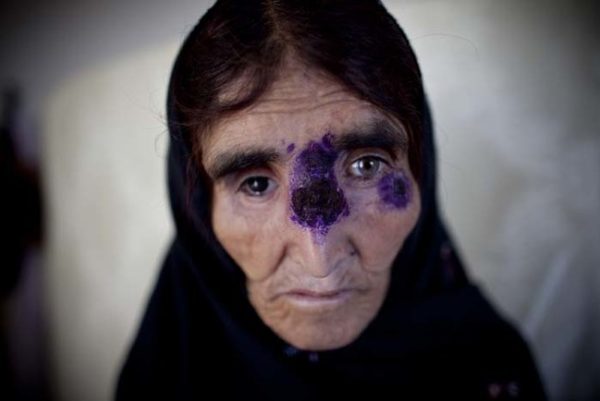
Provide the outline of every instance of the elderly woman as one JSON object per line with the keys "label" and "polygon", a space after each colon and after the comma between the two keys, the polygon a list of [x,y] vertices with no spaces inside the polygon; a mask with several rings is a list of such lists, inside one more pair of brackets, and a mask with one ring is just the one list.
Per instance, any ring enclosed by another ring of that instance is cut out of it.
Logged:
{"label": "elderly woman", "polygon": [[204,399],[311,400],[352,398],[385,399],[544,399],[544,393],[528,348],[514,328],[502,319],[468,279],[440,218],[436,201],[432,126],[417,61],[402,30],[377,0],[219,0],[203,17],[185,41],[173,68],[168,94],[168,118],[171,141],[169,156],[169,187],[177,234],[160,274],[137,337],[120,376],[117,400],[159,399],[172,400]]}

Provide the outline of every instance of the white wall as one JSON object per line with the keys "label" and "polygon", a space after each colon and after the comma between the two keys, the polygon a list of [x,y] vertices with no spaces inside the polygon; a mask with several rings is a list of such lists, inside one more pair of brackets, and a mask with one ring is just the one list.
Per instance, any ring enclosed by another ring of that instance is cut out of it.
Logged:
{"label": "white wall", "polygon": [[62,400],[106,400],[110,398],[116,372],[124,356],[126,344],[133,332],[172,232],[166,188],[165,159],[168,137],[164,122],[165,77],[169,74],[170,62],[175,56],[176,45],[160,47],[152,51],[137,52],[107,64],[98,64],[73,77],[52,94],[46,108],[44,146],[49,208],[48,256],[50,265],[46,280],[51,329],[52,359],[55,366],[52,379]]}
{"label": "white wall", "polygon": [[[435,1],[385,1],[405,29],[418,54],[432,104],[440,149],[441,194],[446,216],[464,252],[471,273],[500,308],[516,322],[533,345],[549,391],[557,399],[600,395],[600,322],[596,289],[600,284],[600,224],[596,210],[600,202],[600,53],[597,46],[596,9],[590,1]],[[2,80],[11,73],[35,96],[30,113],[40,116],[49,218],[48,266],[46,284],[51,334],[53,383],[61,400],[109,400],[116,375],[172,231],[164,178],[165,132],[163,102],[171,62],[185,33],[206,8],[208,2],[103,2],[64,2],[49,6],[30,4],[25,23],[8,22],[9,34],[0,40],[2,52],[12,52],[0,70]]]}

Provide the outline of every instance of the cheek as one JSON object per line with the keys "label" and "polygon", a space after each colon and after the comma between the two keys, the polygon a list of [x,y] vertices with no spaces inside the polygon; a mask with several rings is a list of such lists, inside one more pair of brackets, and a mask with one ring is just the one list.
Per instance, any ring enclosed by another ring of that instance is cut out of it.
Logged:
{"label": "cheek", "polygon": [[267,277],[276,269],[282,247],[278,240],[277,229],[273,222],[285,217],[279,215],[276,209],[270,209],[268,213],[258,210],[244,213],[239,211],[244,210],[236,201],[216,192],[214,198],[212,220],[213,227],[216,237],[228,253],[240,267],[249,280],[262,280]]}
{"label": "cheek", "polygon": [[355,196],[352,200],[351,211],[352,217],[349,222],[348,232],[360,255],[365,269],[372,271],[383,271],[391,268],[391,264],[415,226],[420,212],[420,204],[418,190],[414,187],[410,198],[401,208],[391,207],[375,190]]}

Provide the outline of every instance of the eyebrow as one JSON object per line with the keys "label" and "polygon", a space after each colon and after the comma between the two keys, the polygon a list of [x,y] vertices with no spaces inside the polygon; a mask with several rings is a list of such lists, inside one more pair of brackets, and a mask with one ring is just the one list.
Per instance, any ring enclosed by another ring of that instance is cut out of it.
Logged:
{"label": "eyebrow", "polygon": [[371,148],[380,148],[388,151],[393,155],[395,150],[399,150],[406,154],[408,147],[408,138],[406,133],[403,129],[394,127],[388,120],[376,119],[363,126],[352,129],[338,136],[334,137],[333,142],[334,147],[339,151],[350,151],[358,149]]}
{"label": "eyebrow", "polygon": [[[366,148],[378,148],[387,150],[393,157],[396,150],[407,151],[407,136],[404,130],[394,127],[389,121],[382,119],[375,119],[363,125],[353,128],[339,135],[335,135],[333,139],[333,146],[338,151],[349,151]],[[282,160],[284,156],[276,149],[271,147],[267,148],[257,148],[251,149],[226,151],[217,155],[212,163],[205,167],[209,176],[215,181],[240,171],[264,167]]]}
{"label": "eyebrow", "polygon": [[205,168],[211,178],[216,181],[224,177],[242,170],[264,167],[281,159],[280,153],[273,148],[259,148],[255,149],[250,149],[242,151],[229,151],[219,154],[211,164]]}

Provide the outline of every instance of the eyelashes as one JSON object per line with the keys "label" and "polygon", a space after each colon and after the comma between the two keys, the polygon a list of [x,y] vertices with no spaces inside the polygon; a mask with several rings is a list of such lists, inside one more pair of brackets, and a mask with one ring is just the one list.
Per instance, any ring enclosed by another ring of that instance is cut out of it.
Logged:
{"label": "eyelashes", "polygon": [[366,155],[355,160],[349,165],[345,172],[347,176],[364,181],[372,179],[379,176],[385,167],[389,165],[387,161],[380,156],[372,155]]}
{"label": "eyelashes", "polygon": [[274,191],[277,187],[277,183],[272,178],[265,176],[258,175],[254,176],[251,176],[243,180],[238,190],[246,195],[252,197],[262,197],[266,196]]}
{"label": "eyelashes", "polygon": [[[342,178],[342,182],[346,181],[350,184],[355,183],[359,185],[370,185],[372,182],[381,177],[393,167],[389,157],[385,156],[378,152],[366,153],[364,151],[359,154],[350,155],[343,160],[341,174]],[[270,198],[279,187],[278,179],[266,169],[262,168],[254,172],[251,171],[246,173],[237,186],[237,192],[253,201],[262,201]]]}

